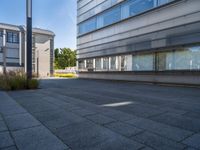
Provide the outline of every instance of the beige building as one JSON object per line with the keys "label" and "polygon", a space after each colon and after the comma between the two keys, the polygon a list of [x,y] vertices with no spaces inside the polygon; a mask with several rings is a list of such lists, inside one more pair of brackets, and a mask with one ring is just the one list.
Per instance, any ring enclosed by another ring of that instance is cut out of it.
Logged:
{"label": "beige building", "polygon": [[[6,58],[7,70],[16,70],[21,69],[25,71],[26,67],[26,30],[24,26],[9,25],[9,24],[0,23],[0,49],[1,47],[0,54],[0,72],[2,72],[3,66],[3,53],[2,49],[4,45],[6,48]],[[54,38],[55,34],[52,31],[35,28],[33,28],[33,37],[32,44],[33,42],[32,55],[32,64],[33,74],[43,77],[49,76],[53,75],[53,71],[54,51]]]}

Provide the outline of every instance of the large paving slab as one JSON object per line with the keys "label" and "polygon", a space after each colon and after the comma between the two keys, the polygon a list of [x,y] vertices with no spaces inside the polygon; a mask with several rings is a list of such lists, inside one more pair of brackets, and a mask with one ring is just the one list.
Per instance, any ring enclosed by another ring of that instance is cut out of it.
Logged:
{"label": "large paving slab", "polygon": [[0,132],[8,130],[6,125],[4,121],[2,120],[0,120]]}
{"label": "large paving slab", "polygon": [[[3,99],[0,99],[4,103],[0,103],[0,150],[66,150],[70,148],[65,144],[50,131],[36,119],[36,118],[26,111],[26,109],[21,106],[14,100],[4,92],[0,92],[0,98],[2,95]],[[8,102],[5,101],[7,100]]]}
{"label": "large paving slab", "polygon": [[112,131],[97,125],[89,121],[86,121],[79,124],[75,124],[69,125],[64,128],[58,129],[56,134],[64,141],[69,144],[72,149],[91,150],[101,150],[111,150],[122,149],[120,150],[138,149],[144,147],[143,145],[137,142],[133,141],[113,132]]}
{"label": "large paving slab", "polygon": [[134,118],[136,119],[132,119],[128,121],[126,121],[126,122],[135,126],[139,128],[141,128],[148,131],[153,132],[159,135],[163,136],[167,138],[172,139],[178,142],[193,134],[194,133],[183,129],[181,129],[176,127],[170,126],[169,125],[157,122],[147,119],[136,117]]}
{"label": "large paving slab", "polygon": [[[10,140],[15,142],[4,148],[17,148],[18,150],[29,149],[41,149],[58,150],[62,149],[83,150],[132,150],[136,149],[143,150],[200,150],[199,144],[200,120],[199,116],[200,110],[200,89],[196,88],[176,87],[153,85],[138,84],[131,82],[107,81],[99,80],[63,79],[50,79],[41,81],[41,89],[27,91],[9,92],[10,97],[8,98],[5,93],[0,93],[4,98],[0,100],[0,126],[0,133],[9,132],[11,136]],[[24,125],[23,122],[30,122]],[[2,108],[1,105],[7,106]]]}
{"label": "large paving slab", "polygon": [[1,149],[4,148],[11,146],[15,145],[14,144],[13,139],[12,140],[11,136],[9,132],[0,132],[0,147]]}
{"label": "large paving slab", "polygon": [[117,121],[119,122],[115,122],[104,125],[106,127],[113,131],[115,131],[115,132],[125,136],[128,137],[134,136],[134,135],[138,134],[143,131],[142,129],[132,126],[126,123],[121,122]]}
{"label": "large paving slab", "polygon": [[192,147],[194,147],[198,149],[200,149],[200,134],[196,134],[184,140],[183,143],[188,145]]}
{"label": "large paving slab", "polygon": [[45,150],[62,150],[66,149],[67,150],[68,148],[67,146],[63,144],[60,140],[44,127],[40,126],[39,127],[35,127],[26,129],[20,130],[13,132],[13,136],[15,139],[17,147],[21,150],[38,150],[36,149]]}
{"label": "large paving slab", "polygon": [[164,114],[150,118],[153,120],[167,124],[173,126],[183,129],[195,132],[200,132],[200,120],[195,118],[186,117],[184,116],[171,113],[166,113]]}
{"label": "large paving slab", "polygon": [[6,117],[5,116],[5,120],[9,128],[9,130],[13,131],[27,128],[31,128],[32,127],[41,125],[39,121],[36,120],[33,116],[28,113],[23,113],[25,114],[18,114]]}
{"label": "large paving slab", "polygon": [[144,132],[142,133],[137,135],[133,137],[133,139],[144,144],[149,146],[157,150],[183,150],[186,146],[182,144],[178,143],[175,142],[168,139],[152,133],[148,132]]}

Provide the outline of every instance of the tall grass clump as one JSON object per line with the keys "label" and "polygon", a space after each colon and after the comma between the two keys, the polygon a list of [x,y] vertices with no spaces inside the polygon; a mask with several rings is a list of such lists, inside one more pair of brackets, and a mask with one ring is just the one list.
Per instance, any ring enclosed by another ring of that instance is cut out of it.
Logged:
{"label": "tall grass clump", "polygon": [[17,71],[15,72],[11,71],[4,74],[0,74],[0,90],[16,90],[33,89],[37,89],[39,86],[39,81],[37,79],[33,79],[27,80],[26,76],[27,75],[21,72]]}

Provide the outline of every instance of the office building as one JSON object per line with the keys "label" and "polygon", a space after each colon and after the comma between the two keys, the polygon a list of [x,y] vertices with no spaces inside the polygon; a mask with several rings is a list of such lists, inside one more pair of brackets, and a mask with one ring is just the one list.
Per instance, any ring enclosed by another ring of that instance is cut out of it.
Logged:
{"label": "office building", "polygon": [[[4,44],[6,48],[6,61],[7,71],[12,70],[21,70],[26,71],[26,28],[23,26],[10,25],[8,24],[0,23],[0,49],[1,47],[0,54],[0,72],[2,72],[3,68],[4,57],[2,48],[3,48]],[[54,51],[54,34],[52,31],[40,29],[38,28],[33,28],[32,43],[32,67],[33,75],[37,75],[43,77],[49,76],[53,75],[53,71]]]}
{"label": "office building", "polygon": [[200,0],[78,0],[78,9],[77,26],[78,30],[77,37],[77,45],[79,76],[81,78],[108,79],[117,80],[124,80],[148,82],[182,84],[200,84]]}

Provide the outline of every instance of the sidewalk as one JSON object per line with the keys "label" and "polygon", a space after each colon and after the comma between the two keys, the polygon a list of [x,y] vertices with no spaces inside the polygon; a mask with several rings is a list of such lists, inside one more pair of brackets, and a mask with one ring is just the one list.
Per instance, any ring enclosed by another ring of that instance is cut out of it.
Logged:
{"label": "sidewalk", "polygon": [[198,114],[200,113],[199,89],[176,87],[165,87],[153,85],[138,85],[130,83],[125,83],[102,81],[66,79],[68,80],[54,80],[43,80],[41,84],[42,89],[37,90],[10,92],[0,92],[0,111],[1,115],[0,128],[0,150],[12,150],[11,148],[19,150],[114,150],[200,150],[200,118]]}
{"label": "sidewalk", "polygon": [[4,92],[0,92],[0,114],[1,112],[0,121],[0,149],[4,150],[59,150],[68,150],[69,148],[60,140],[54,135],[43,125],[29,113],[15,101],[9,96]]}

